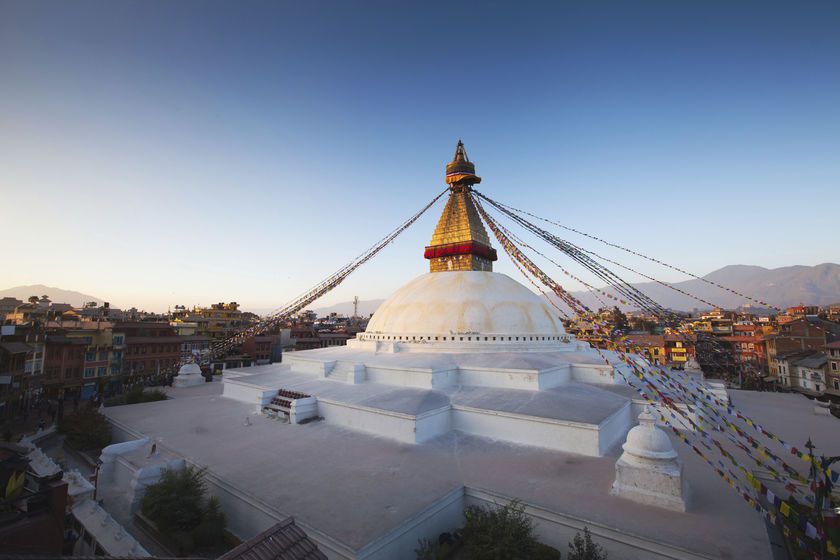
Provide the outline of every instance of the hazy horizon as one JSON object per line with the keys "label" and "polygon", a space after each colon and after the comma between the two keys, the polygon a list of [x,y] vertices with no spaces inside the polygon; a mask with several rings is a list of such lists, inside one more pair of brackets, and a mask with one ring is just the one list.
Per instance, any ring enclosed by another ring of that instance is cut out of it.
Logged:
{"label": "hazy horizon", "polygon": [[[836,262],[840,172],[840,4],[735,3],[602,2],[583,5],[431,3],[394,6],[390,4],[221,2],[133,3],[7,1],[0,4],[0,170],[4,226],[3,286],[45,284],[106,297],[113,303],[160,311],[178,303],[189,305],[235,300],[247,308],[274,309],[322,280],[408,218],[443,189],[444,167],[460,137],[483,180],[478,189],[498,200],[651,255],[701,275],[738,262],[773,268]],[[312,307],[353,300],[382,298],[429,267],[422,255],[443,206],[442,200],[391,246]],[[686,277],[558,229],[560,236],[668,282]],[[496,270],[522,280],[501,250]],[[547,264],[546,269],[570,290],[583,289]],[[564,262],[573,272],[593,281],[580,267]],[[627,272],[628,282],[644,280]]]}
{"label": "hazy horizon", "polygon": [[[196,306],[208,306],[215,303],[235,301],[241,304],[241,309],[262,315],[270,313],[283,305],[286,301],[273,304],[245,304],[235,297],[215,301],[187,303],[181,301],[168,303],[164,308],[146,308],[130,302],[124,302],[101,296],[103,294],[93,294],[87,293],[83,290],[56,286],[49,286],[42,283],[32,284],[33,285],[0,287],[0,298],[8,290],[30,286],[46,288],[47,293],[51,290],[71,291],[90,296],[89,300],[96,301],[100,303],[108,302],[110,306],[125,310],[135,306],[142,311],[162,313],[172,309],[177,305],[184,305],[189,308]],[[305,309],[315,310],[326,309],[342,305],[352,304],[352,295],[350,299],[329,301],[325,298],[319,299]],[[389,292],[366,298],[360,298],[360,304],[385,300],[393,292]],[[790,265],[766,270],[771,271],[789,267],[840,266],[840,263],[825,262],[814,265]],[[730,264],[716,270],[698,274],[703,277],[729,267],[755,267],[761,265],[741,264]],[[530,289],[535,292],[532,286],[519,275],[512,277]],[[700,308],[709,307],[697,302],[692,302],[692,306]],[[571,290],[579,294],[590,295],[586,290]],[[42,295],[41,291],[35,290],[31,295]],[[54,303],[70,303],[65,301],[53,299]],[[17,297],[25,301],[27,296],[22,294]],[[608,286],[596,285],[611,292]],[[650,281],[643,280],[633,284],[643,284]],[[683,275],[682,280],[690,280],[690,277]],[[748,304],[752,303],[745,299],[743,303]],[[758,295],[748,293],[748,297]],[[840,293],[838,293],[838,302],[840,302]],[[717,297],[721,297],[725,294],[721,293]],[[814,302],[798,302],[808,304]],[[559,274],[554,277],[560,278]]]}

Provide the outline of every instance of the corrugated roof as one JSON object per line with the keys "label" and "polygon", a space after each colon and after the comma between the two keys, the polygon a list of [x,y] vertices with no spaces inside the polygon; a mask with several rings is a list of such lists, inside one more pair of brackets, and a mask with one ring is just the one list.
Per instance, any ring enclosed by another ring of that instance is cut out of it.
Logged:
{"label": "corrugated roof", "polygon": [[309,539],[305,532],[294,523],[294,519],[290,517],[286,520],[277,524],[221,556],[217,560],[327,560],[327,556],[319,550],[316,544]]}
{"label": "corrugated roof", "polygon": [[12,341],[8,342],[0,342],[0,348],[1,348],[11,354],[27,353],[33,350],[33,348],[27,344],[21,342]]}
{"label": "corrugated roof", "polygon": [[827,362],[827,356],[823,353],[815,353],[810,355],[796,361],[795,364],[799,366],[808,368],[817,369],[822,368]]}

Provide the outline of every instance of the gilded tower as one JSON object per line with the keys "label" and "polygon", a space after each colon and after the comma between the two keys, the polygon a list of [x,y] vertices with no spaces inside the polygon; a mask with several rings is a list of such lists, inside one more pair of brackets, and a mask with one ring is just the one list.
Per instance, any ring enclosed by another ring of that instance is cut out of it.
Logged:
{"label": "gilded tower", "polygon": [[459,139],[454,158],[446,167],[446,181],[450,186],[450,195],[431,240],[430,246],[426,247],[424,257],[430,261],[430,272],[455,271],[492,271],[492,262],[497,260],[496,250],[491,247],[489,238],[470,196],[471,187],[482,180],[475,173],[475,166],[468,158],[463,144]]}

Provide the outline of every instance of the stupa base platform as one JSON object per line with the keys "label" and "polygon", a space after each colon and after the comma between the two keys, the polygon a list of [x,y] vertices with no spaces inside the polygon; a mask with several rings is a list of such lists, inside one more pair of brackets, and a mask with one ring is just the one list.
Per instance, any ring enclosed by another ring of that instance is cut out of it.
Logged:
{"label": "stupa base platform", "polygon": [[[330,559],[411,560],[419,538],[434,538],[463,524],[463,507],[474,505],[489,507],[519,498],[536,524],[541,540],[561,550],[586,525],[612,557],[632,560],[766,558],[771,554],[763,520],[694,453],[685,453],[685,468],[695,499],[689,512],[680,514],[610,495],[619,447],[605,457],[593,457],[466,434],[456,429],[424,444],[408,444],[319,421],[301,425],[280,423],[254,411],[255,406],[221,396],[223,383],[215,382],[188,389],[166,388],[170,400],[105,408],[116,442],[147,437],[156,442],[160,453],[175,452],[190,464],[207,469],[208,492],[218,497],[229,520],[229,530],[245,540],[291,515]],[[805,425],[802,419],[816,420],[826,441],[831,443],[831,418],[814,417],[808,402],[801,403],[795,395],[769,394],[773,401],[765,406],[766,393],[741,392],[736,404],[752,416],[762,416],[775,431]],[[808,437],[804,428],[791,437]],[[685,445],[673,436],[674,446]],[[254,367],[264,373],[271,368]]]}
{"label": "stupa base platform", "polygon": [[[368,382],[358,384],[338,382],[328,377],[319,377],[311,370],[306,373],[295,371],[287,365],[271,365],[225,372],[223,396],[253,405],[260,412],[281,390],[304,393],[317,399],[317,415],[330,425],[369,433],[407,443],[422,443],[444,435],[453,430],[511,442],[592,456],[602,456],[619,443],[633,424],[632,402],[630,398],[593,386],[568,380],[555,387],[538,391],[498,387],[449,385],[436,390]],[[566,364],[565,376],[569,376],[570,365]],[[536,375],[531,371],[520,375]]]}

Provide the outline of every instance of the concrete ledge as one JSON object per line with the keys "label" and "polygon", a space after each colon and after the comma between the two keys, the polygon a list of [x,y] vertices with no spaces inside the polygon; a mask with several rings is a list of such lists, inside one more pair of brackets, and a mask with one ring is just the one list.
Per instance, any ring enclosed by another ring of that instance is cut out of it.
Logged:
{"label": "concrete ledge", "polygon": [[[566,544],[573,539],[575,533],[582,532],[584,527],[588,527],[594,539],[606,549],[611,558],[620,558],[624,560],[646,560],[650,559],[685,560],[713,560],[718,557],[689,550],[602,525],[598,523],[568,514],[552,511],[530,503],[521,502],[525,507],[525,513],[535,521],[540,541],[555,547],[562,551],[566,551]],[[465,506],[476,505],[481,506],[509,504],[513,499],[498,493],[478,488],[465,487]]]}
{"label": "concrete ledge", "polygon": [[458,405],[452,405],[452,428],[471,434],[514,442],[525,445],[530,445],[592,456],[601,456],[600,431],[599,425],[531,416],[504,411],[488,410]]}
{"label": "concrete ledge", "polygon": [[450,532],[463,525],[464,497],[464,487],[458,486],[428,507],[408,519],[402,524],[358,550],[356,558],[360,560],[384,560],[399,559],[412,560],[416,557],[413,551],[420,539],[425,538],[434,542],[441,533]]}

